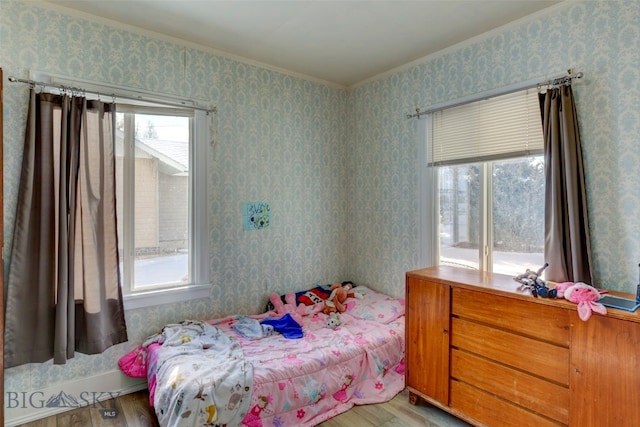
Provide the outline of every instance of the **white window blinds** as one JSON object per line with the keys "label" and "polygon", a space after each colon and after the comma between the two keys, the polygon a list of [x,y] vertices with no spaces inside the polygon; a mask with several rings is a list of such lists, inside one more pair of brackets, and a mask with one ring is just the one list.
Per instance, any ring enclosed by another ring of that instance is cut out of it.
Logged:
{"label": "white window blinds", "polygon": [[535,88],[514,92],[445,109],[433,113],[432,166],[438,166],[488,161],[543,154],[543,142],[542,127],[538,94]]}

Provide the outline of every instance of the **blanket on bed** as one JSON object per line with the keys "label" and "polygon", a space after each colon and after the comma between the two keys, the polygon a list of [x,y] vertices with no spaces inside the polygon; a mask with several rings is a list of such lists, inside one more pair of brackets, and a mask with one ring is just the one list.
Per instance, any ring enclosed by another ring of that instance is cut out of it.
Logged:
{"label": "blanket on bed", "polygon": [[[280,334],[247,334],[243,324],[245,316],[237,315],[201,322],[184,322],[179,325],[167,325],[154,343],[145,343],[148,353],[147,377],[151,402],[162,426],[216,426],[221,425],[251,427],[311,427],[347,410],[354,405],[385,402],[404,389],[404,300],[390,297],[362,286],[357,288],[363,297],[349,302],[346,312],[341,314],[342,325],[334,329],[327,328],[325,313],[303,316],[302,327],[305,335],[300,339],[288,339]],[[213,360],[215,364],[205,366]]]}
{"label": "blanket on bed", "polygon": [[233,331],[234,318],[210,321],[242,345],[246,360],[254,365],[254,388],[249,412],[243,420],[241,426],[252,427],[312,427],[356,405],[382,402],[389,400],[404,388],[404,316],[386,324],[354,317],[347,313],[341,313],[342,325],[335,329],[326,328],[326,315],[320,313],[314,316],[305,316],[303,323],[305,334],[304,339],[290,340],[278,334],[257,340],[244,338]]}
{"label": "blanket on bed", "polygon": [[186,321],[179,324],[172,324],[164,327],[162,333],[152,340],[162,343],[161,351],[154,352],[156,381],[154,401],[159,422],[163,426],[199,426],[238,425],[247,414],[253,385],[253,366],[244,359],[243,352],[239,345],[219,329],[205,322],[193,321]]}

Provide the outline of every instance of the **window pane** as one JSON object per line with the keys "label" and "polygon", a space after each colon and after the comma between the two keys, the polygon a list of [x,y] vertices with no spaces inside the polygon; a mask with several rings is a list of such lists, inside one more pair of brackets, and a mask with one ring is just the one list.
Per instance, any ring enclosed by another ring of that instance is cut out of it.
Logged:
{"label": "window pane", "polygon": [[189,283],[188,269],[189,193],[189,118],[182,117],[136,115],[135,196],[135,288],[164,284]]}
{"label": "window pane", "polygon": [[542,156],[533,157],[493,163],[493,228],[494,232],[493,241],[493,272],[515,275],[523,273],[527,268],[536,270],[544,264],[544,194],[545,188],[544,161]]}
{"label": "window pane", "polygon": [[[131,122],[124,120],[125,114],[117,114],[117,149],[116,158],[119,246],[124,290],[144,290],[156,286],[178,285],[190,283],[189,254],[189,208],[190,180],[189,176],[190,122],[188,117],[136,114]],[[131,157],[133,165],[133,174],[128,182],[126,155]],[[126,150],[128,134],[133,142],[133,150]],[[133,236],[126,236],[129,225],[133,225]],[[134,269],[131,278],[124,274],[128,269]],[[125,253],[125,247],[133,247],[129,253]]]}
{"label": "window pane", "polygon": [[478,163],[468,165],[446,166],[438,168],[440,228],[440,264],[464,266],[479,269],[479,245],[480,221],[479,217],[480,189],[480,179]]}

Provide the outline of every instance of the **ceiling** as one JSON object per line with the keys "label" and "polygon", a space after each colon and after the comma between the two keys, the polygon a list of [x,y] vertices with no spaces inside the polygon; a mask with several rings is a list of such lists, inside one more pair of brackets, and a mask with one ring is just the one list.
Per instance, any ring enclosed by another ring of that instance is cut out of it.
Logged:
{"label": "ceiling", "polygon": [[506,0],[496,1],[474,0],[386,0],[368,1],[346,0],[339,1],[315,0],[120,0],[46,0],[51,3],[198,44],[232,56],[242,58],[341,86],[347,87],[559,3],[563,0]]}

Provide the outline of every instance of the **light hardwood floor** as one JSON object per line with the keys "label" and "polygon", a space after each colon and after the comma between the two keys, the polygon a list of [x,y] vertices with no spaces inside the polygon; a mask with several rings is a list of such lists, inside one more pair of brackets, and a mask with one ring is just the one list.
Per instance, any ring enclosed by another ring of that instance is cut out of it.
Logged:
{"label": "light hardwood floor", "polygon": [[[357,406],[348,411],[320,424],[318,427],[468,427],[468,424],[422,401],[415,405],[408,404],[408,392],[405,390],[388,402],[377,404]],[[148,392],[144,390],[97,404],[93,407],[80,408],[40,420],[21,425],[21,427],[159,427],[158,423],[154,413],[148,403]],[[106,418],[102,414],[112,416]]]}

